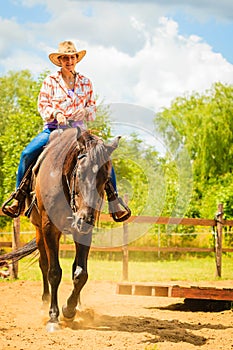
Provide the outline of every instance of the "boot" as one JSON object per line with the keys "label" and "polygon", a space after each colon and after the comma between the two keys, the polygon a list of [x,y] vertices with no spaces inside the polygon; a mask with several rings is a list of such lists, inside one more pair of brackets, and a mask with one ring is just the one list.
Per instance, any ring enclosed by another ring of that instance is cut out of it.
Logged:
{"label": "boot", "polygon": [[[10,198],[6,201],[3,203],[2,208],[3,213],[13,218],[15,218],[22,214],[24,214],[23,213],[25,209],[25,201],[27,196],[29,192],[30,183],[31,179],[32,169],[35,163],[35,160],[29,167],[24,175],[24,176],[19,186],[16,190],[16,191],[11,194]],[[13,199],[13,203],[11,205],[7,205],[12,201]]]}
{"label": "boot", "polygon": [[129,208],[124,204],[123,200],[119,197],[118,196],[113,187],[112,182],[108,181],[105,186],[105,189],[107,196],[109,207],[109,211],[114,221],[119,222],[125,221],[126,220],[131,216],[131,212]]}
{"label": "boot", "polygon": [[[3,213],[12,218],[16,218],[17,217],[24,212],[25,206],[26,193],[23,188],[19,188],[14,192],[12,193],[10,197],[7,201],[3,203],[2,208]],[[12,201],[13,200],[12,204],[11,205],[7,205]]]}
{"label": "boot", "polygon": [[109,210],[110,216],[112,216],[114,220],[114,216],[118,219],[122,218],[123,217],[127,214],[127,212],[126,210],[122,210],[125,208],[121,206],[118,200],[118,198],[117,196],[115,200],[108,203],[109,205]]}
{"label": "boot", "polygon": [[25,202],[21,202],[21,203],[17,200],[15,198],[10,206],[5,206],[3,212],[7,215],[13,218],[15,218],[22,214],[23,214],[25,207]]}

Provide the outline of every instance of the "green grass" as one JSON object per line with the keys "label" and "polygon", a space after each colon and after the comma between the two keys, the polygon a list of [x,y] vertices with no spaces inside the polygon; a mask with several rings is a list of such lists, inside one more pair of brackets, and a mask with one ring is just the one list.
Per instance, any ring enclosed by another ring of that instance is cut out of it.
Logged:
{"label": "green grass", "polygon": [[[216,268],[214,257],[199,258],[191,257],[181,260],[143,262],[141,261],[130,261],[128,268],[128,276],[129,281],[157,282],[176,281],[191,281],[195,282],[200,281],[214,281],[220,279],[215,277]],[[122,281],[122,262],[120,261],[99,260],[90,258],[88,262],[89,280],[101,280],[117,282]],[[19,279],[24,280],[41,280],[41,275],[38,262],[31,264],[31,259],[27,257],[23,259],[19,262]],[[230,253],[229,255],[224,255],[222,259],[222,280],[233,279],[233,257]],[[63,272],[63,281],[71,281],[72,258],[61,258],[60,261]]]}
{"label": "green grass", "polygon": [[145,350],[159,350],[158,346],[156,345],[149,345],[145,347]]}

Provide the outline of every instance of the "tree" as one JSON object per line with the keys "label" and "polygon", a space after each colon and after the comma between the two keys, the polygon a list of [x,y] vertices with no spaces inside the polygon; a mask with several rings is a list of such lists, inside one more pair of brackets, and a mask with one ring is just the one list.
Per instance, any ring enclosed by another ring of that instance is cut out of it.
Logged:
{"label": "tree", "polygon": [[[110,123],[108,106],[102,103],[99,103],[97,107],[96,117],[95,120],[88,123],[88,128],[94,133],[98,136],[105,141],[109,140],[112,136]],[[96,97],[96,100],[98,100],[98,97]]]}
{"label": "tree", "polygon": [[216,83],[202,95],[196,93],[190,96],[180,97],[175,100],[170,107],[157,114],[155,118],[155,123],[172,151],[179,149],[181,146],[185,148],[189,155],[193,173],[194,186],[193,199],[193,212],[197,212],[196,202],[200,208],[201,200],[209,183],[217,182],[228,173],[232,173],[233,165],[233,86],[224,85],[220,83]]}
{"label": "tree", "polygon": [[14,190],[15,184],[15,175],[21,151],[30,140],[35,136],[38,131],[42,129],[42,123],[37,110],[37,98],[39,91],[42,77],[38,81],[34,80],[31,74],[28,70],[17,72],[10,72],[4,77],[0,78],[1,99],[0,108],[0,126],[1,130],[0,145],[0,161],[1,165],[0,184],[0,198],[2,202],[7,195]]}
{"label": "tree", "polygon": [[145,146],[143,141],[137,134],[133,133],[126,139],[122,138],[120,142],[120,145],[113,155],[113,162],[116,172],[118,180],[118,185],[119,193],[123,194],[128,194],[130,201],[130,207],[134,215],[159,215],[161,212],[161,201],[164,202],[164,183],[161,166],[157,151],[152,147]]}

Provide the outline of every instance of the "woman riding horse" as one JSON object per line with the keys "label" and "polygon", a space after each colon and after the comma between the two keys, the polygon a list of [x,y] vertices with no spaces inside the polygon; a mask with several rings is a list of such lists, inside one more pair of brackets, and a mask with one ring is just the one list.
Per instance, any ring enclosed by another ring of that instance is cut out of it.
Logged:
{"label": "woman riding horse", "polygon": [[[83,130],[86,130],[85,121],[94,121],[96,108],[92,85],[91,81],[86,77],[75,71],[76,64],[82,60],[86,53],[85,49],[78,52],[74,44],[70,41],[64,41],[59,44],[58,51],[49,55],[51,62],[62,69],[53,74],[49,75],[44,81],[39,94],[38,103],[38,110],[44,122],[44,130],[35,137],[26,147],[22,152],[17,174],[16,191],[10,198],[14,200],[11,206],[4,205],[3,209],[4,213],[12,217],[16,217],[24,211],[24,205],[27,189],[25,185],[25,181],[22,183],[25,173],[38,157],[48,143],[50,135],[54,130],[67,128],[68,124],[74,127],[79,127]],[[109,210],[112,216],[115,221],[125,221],[130,215],[130,211],[124,204],[121,198],[118,198],[115,174],[112,166],[110,181],[106,185],[106,192],[109,203]],[[9,204],[10,200],[5,203]]]}
{"label": "woman riding horse", "polygon": [[87,262],[92,239],[92,231],[101,209],[103,203],[105,187],[111,173],[111,155],[118,145],[119,138],[115,138],[112,143],[107,145],[96,136],[77,127],[68,129],[60,133],[54,133],[52,138],[40,156],[32,172],[33,181],[30,195],[26,197],[29,205],[34,193],[36,198],[36,205],[32,205],[30,220],[36,229],[36,238],[24,247],[11,253],[11,257],[0,257],[2,259],[13,259],[28,255],[38,247],[39,253],[39,264],[43,278],[43,290],[42,299],[45,304],[50,303],[49,310],[49,318],[46,327],[49,332],[53,332],[62,328],[59,318],[58,290],[62,276],[62,271],[59,260],[59,243],[61,235],[65,230],[73,236],[75,247],[75,255],[72,267],[73,290],[62,309],[62,314],[69,322],[73,320],[77,311],[76,307],[80,300],[80,293],[88,278]]}

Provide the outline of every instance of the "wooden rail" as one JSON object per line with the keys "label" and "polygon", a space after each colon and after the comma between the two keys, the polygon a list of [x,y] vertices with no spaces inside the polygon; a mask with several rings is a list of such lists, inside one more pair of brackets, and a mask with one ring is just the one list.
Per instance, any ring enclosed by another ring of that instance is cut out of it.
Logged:
{"label": "wooden rail", "polygon": [[[128,280],[128,251],[161,252],[215,252],[216,264],[216,275],[221,277],[221,268],[222,260],[221,262],[222,252],[232,252],[233,249],[229,248],[222,249],[222,226],[233,226],[233,220],[223,220],[223,209],[222,204],[219,204],[217,210],[217,216],[216,220],[212,219],[194,218],[182,218],[162,217],[140,216],[131,216],[127,222],[123,223],[123,242],[127,242],[121,247],[107,247],[109,248],[92,247],[91,250],[94,251],[123,252],[123,279]],[[161,225],[177,225],[200,226],[216,227],[216,243],[214,248],[172,247],[133,247],[127,245],[128,224],[133,222],[136,223],[145,223]],[[0,242],[0,247],[12,247],[12,249],[16,249],[21,246],[19,238],[20,232],[20,219],[18,218],[13,220],[13,228],[12,243],[8,242]],[[112,222],[112,218],[107,214],[100,214],[100,221],[107,222]],[[72,250],[74,249],[73,245],[61,244],[60,250]],[[0,207],[0,215],[4,215],[2,211]],[[17,276],[17,265],[15,270],[16,278]]]}
{"label": "wooden rail", "polygon": [[117,293],[125,295],[139,295],[148,296],[163,297],[167,297],[195,299],[214,300],[229,301],[233,301],[233,288],[219,288],[208,286],[203,287],[197,286],[191,286],[177,285],[157,283],[137,283],[123,282],[117,284]]}
{"label": "wooden rail", "polygon": [[[205,253],[215,252],[215,247],[211,248],[189,247],[161,247],[143,246],[139,247],[135,246],[128,246],[127,249],[130,252],[166,252],[164,253],[169,252],[174,253],[178,252],[183,253],[188,253],[192,252],[199,253]],[[124,247],[96,247],[92,246],[90,250],[93,252],[122,252],[123,248]],[[60,251],[75,251],[75,247],[73,243],[69,243],[71,244],[60,244]],[[2,242],[0,240],[0,248],[12,248],[12,242],[8,241]],[[229,252],[233,252],[233,248],[222,248],[222,252],[224,253]],[[19,246],[20,247],[22,247],[26,244],[21,242]]]}
{"label": "wooden rail", "polygon": [[[131,216],[127,221],[127,223],[132,223],[130,222],[139,223],[161,224],[172,225],[176,225],[195,226],[199,226],[216,227],[218,222],[218,221],[213,219],[195,218],[182,218],[162,217],[140,216]],[[112,219],[109,215],[105,214],[101,214],[100,217],[100,221],[111,222],[112,222]],[[222,219],[221,222],[222,226],[233,226],[233,220],[226,220]]]}
{"label": "wooden rail", "polygon": [[[210,248],[188,247],[145,247],[129,246],[128,245],[127,250],[133,252],[181,252],[185,253],[192,252],[198,252],[202,253],[207,252],[215,252],[215,248]],[[96,252],[122,252],[123,248],[124,247],[91,247],[91,251]],[[61,244],[60,246],[60,250],[63,251],[71,251],[75,250],[75,248],[73,244]],[[224,248],[223,247],[222,252],[233,252],[233,248]]]}
{"label": "wooden rail", "polygon": [[[213,219],[193,218],[182,218],[162,217],[140,216],[131,216],[127,221],[127,223],[132,223],[130,222],[139,223],[161,224],[172,225],[176,225],[197,226],[203,226],[212,227],[217,226],[217,221]],[[107,214],[101,214],[100,217],[100,221],[107,222],[111,222],[114,220]],[[222,220],[222,223],[221,221],[222,226],[233,226],[233,220]],[[5,216],[5,215],[0,208],[0,216]]]}

